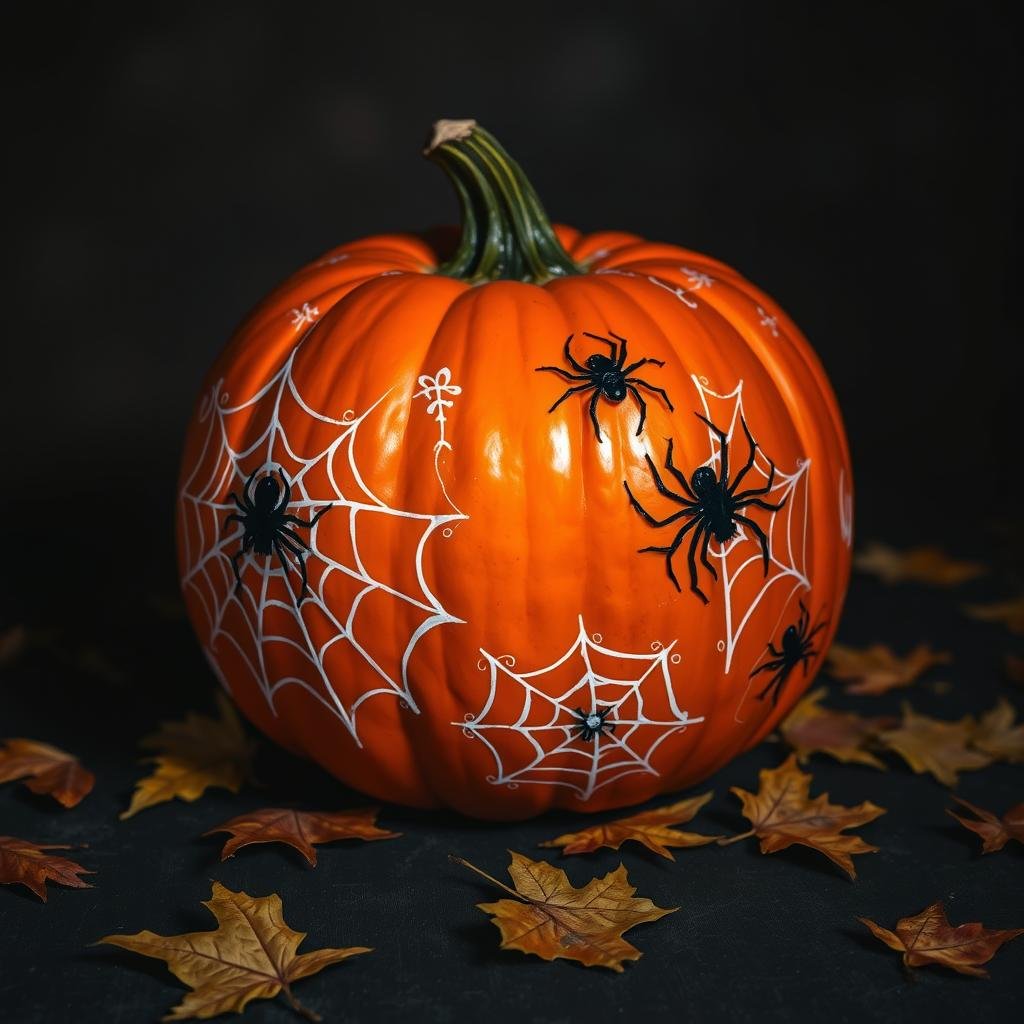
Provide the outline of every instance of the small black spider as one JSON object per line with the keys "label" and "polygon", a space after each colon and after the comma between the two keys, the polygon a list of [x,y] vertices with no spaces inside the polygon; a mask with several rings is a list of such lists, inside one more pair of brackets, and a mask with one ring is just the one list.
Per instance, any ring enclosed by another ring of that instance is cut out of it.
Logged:
{"label": "small black spider", "polygon": [[603,735],[607,732],[614,732],[616,727],[615,722],[606,722],[606,718],[613,708],[607,707],[603,709],[596,709],[590,712],[585,712],[577,707],[574,712],[580,723],[572,728],[580,730],[578,739],[587,742],[599,735]]}
{"label": "small black spider", "polygon": [[672,567],[672,558],[687,533],[693,530],[688,555],[691,589],[706,605],[709,600],[697,584],[696,550],[702,534],[701,561],[716,582],[719,576],[707,557],[712,536],[721,546],[737,534],[737,522],[747,526],[759,540],[763,556],[764,574],[767,575],[770,555],[768,538],[758,524],[739,511],[751,505],[773,512],[782,508],[786,499],[774,505],[758,496],[769,494],[774,482],[775,466],[769,459],[770,473],[764,487],[739,492],[738,487],[754,464],[757,447],[742,416],[740,421],[749,446],[749,458],[733,482],[729,481],[729,442],[726,434],[700,413],[695,413],[717,436],[720,444],[721,478],[709,465],[702,465],[693,472],[689,482],[672,461],[673,443],[669,438],[665,467],[685,492],[685,496],[670,490],[664,483],[649,454],[645,457],[659,493],[684,506],[682,510],[660,520],[654,518],[640,504],[624,480],[624,486],[634,509],[652,526],[663,527],[684,518],[688,519],[669,546],[648,546],[638,550],[642,552],[657,552],[666,555],[667,573],[677,590],[682,590]]}
{"label": "small black spider", "polygon": [[242,498],[232,491],[229,495],[240,511],[229,514],[224,524],[225,530],[233,521],[243,525],[242,546],[231,558],[236,582],[236,592],[243,587],[238,563],[250,549],[263,556],[276,554],[287,576],[294,568],[284,551],[291,553],[298,568],[301,584],[297,600],[301,602],[308,594],[305,556],[312,549],[290,526],[311,529],[323,514],[330,510],[330,505],[320,510],[308,522],[286,511],[291,499],[291,486],[283,471],[277,468],[280,484],[273,473],[269,473],[253,486],[259,470],[254,471],[245,482]]}
{"label": "small black spider", "polygon": [[810,620],[808,610],[801,599],[799,603],[800,615],[797,623],[787,626],[783,633],[780,651],[769,641],[766,649],[771,658],[751,672],[750,679],[763,672],[773,672],[767,685],[756,695],[756,699],[763,700],[771,693],[771,703],[773,708],[777,705],[780,694],[793,670],[802,662],[806,678],[811,661],[819,652],[813,648],[812,639],[828,624],[826,619],[809,630]]}
{"label": "small black spider", "polygon": [[612,339],[583,331],[584,336],[609,345],[611,350],[611,357],[596,353],[587,356],[585,365],[579,363],[571,353],[570,344],[574,336],[569,334],[564,347],[566,361],[579,373],[570,373],[556,366],[539,366],[535,372],[546,371],[553,372],[570,381],[584,381],[585,383],[570,387],[549,409],[550,413],[573,394],[590,390],[595,391],[589,403],[589,411],[598,442],[603,440],[596,412],[597,403],[602,395],[612,403],[619,404],[631,392],[640,407],[640,417],[636,433],[641,434],[647,413],[647,405],[637,386],[661,396],[671,412],[674,408],[666,392],[642,379],[628,375],[646,363],[664,367],[664,360],[644,358],[626,366],[627,340],[609,330]]}

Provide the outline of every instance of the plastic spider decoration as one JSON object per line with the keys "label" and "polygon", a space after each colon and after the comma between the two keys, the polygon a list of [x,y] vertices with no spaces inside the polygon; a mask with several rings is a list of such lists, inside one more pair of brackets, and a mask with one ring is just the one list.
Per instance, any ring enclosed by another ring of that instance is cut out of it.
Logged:
{"label": "plastic spider decoration", "polygon": [[[311,529],[321,517],[330,509],[330,505],[317,512],[308,522],[286,511],[291,501],[291,486],[283,471],[277,468],[280,483],[272,472],[262,478],[253,486],[259,470],[254,471],[246,481],[241,498],[234,492],[228,494],[240,511],[229,514],[224,524],[225,530],[233,522],[239,522],[243,528],[241,548],[230,558],[236,581],[236,594],[242,586],[239,564],[244,555],[251,550],[262,556],[276,555],[287,577],[291,571],[298,571],[301,584],[297,599],[300,603],[308,594],[305,558],[311,549],[292,527]],[[294,562],[289,558],[286,552],[290,553]]]}
{"label": "plastic spider decoration", "polygon": [[573,728],[579,731],[578,739],[587,742],[599,735],[603,735],[607,732],[614,732],[616,727],[615,722],[605,722],[612,709],[608,707],[603,709],[596,709],[590,712],[585,712],[577,707],[574,712],[579,721]]}
{"label": "plastic spider decoration", "polygon": [[821,651],[814,649],[813,638],[828,625],[826,619],[810,629],[810,616],[802,599],[799,603],[800,615],[797,622],[786,627],[783,633],[779,650],[769,641],[766,649],[771,658],[750,673],[750,678],[765,672],[772,673],[767,685],[756,695],[756,699],[763,701],[770,695],[772,708],[777,705],[781,692],[794,669],[802,663],[806,677],[811,661]]}
{"label": "plastic spider decoration", "polygon": [[697,551],[700,544],[700,561],[716,582],[719,576],[707,556],[712,537],[721,546],[737,534],[739,523],[748,528],[758,540],[762,551],[764,572],[767,577],[770,555],[768,539],[761,527],[741,511],[752,506],[774,512],[782,508],[786,499],[773,505],[762,498],[770,492],[774,481],[776,465],[769,459],[768,481],[763,487],[741,490],[741,485],[754,464],[757,448],[743,417],[740,421],[749,446],[749,458],[734,480],[729,479],[729,441],[726,434],[700,413],[696,415],[718,437],[720,446],[720,478],[711,466],[702,465],[693,472],[689,480],[673,463],[673,442],[669,438],[665,467],[685,493],[680,494],[667,487],[649,455],[644,455],[658,492],[684,508],[662,519],[654,518],[638,501],[624,480],[624,485],[632,507],[653,527],[664,527],[685,519],[670,545],[643,547],[639,552],[656,552],[665,555],[667,574],[677,590],[681,589],[671,561],[687,534],[691,535],[688,553],[690,588],[706,605],[709,600],[698,585]]}
{"label": "plastic spider decoration", "polygon": [[643,358],[626,366],[627,340],[611,331],[609,338],[583,331],[584,336],[608,345],[610,349],[610,357],[596,352],[586,358],[585,364],[578,363],[571,351],[572,334],[567,339],[563,349],[566,362],[577,372],[571,373],[560,367],[544,365],[536,368],[536,372],[546,371],[555,373],[568,381],[583,381],[571,387],[547,410],[552,412],[563,402],[574,394],[593,390],[589,405],[589,413],[599,444],[603,441],[601,430],[596,414],[597,404],[602,396],[614,404],[619,404],[631,393],[636,400],[640,410],[640,417],[636,432],[637,436],[641,433],[646,419],[647,405],[638,388],[643,388],[662,397],[671,412],[674,408],[665,390],[654,386],[639,377],[629,376],[636,370],[648,363],[661,367],[665,365],[663,360]]}

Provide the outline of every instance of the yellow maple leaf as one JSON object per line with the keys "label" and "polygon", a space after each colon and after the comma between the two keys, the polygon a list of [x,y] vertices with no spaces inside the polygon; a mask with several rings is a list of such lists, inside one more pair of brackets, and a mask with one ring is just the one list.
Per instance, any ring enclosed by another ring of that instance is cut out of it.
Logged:
{"label": "yellow maple leaf", "polygon": [[854,557],[854,565],[859,571],[875,574],[887,584],[909,581],[945,586],[953,586],[988,573],[987,567],[979,563],[952,559],[941,550],[933,547],[921,547],[904,551],[900,551],[882,543],[873,542]]}
{"label": "yellow maple leaf", "polygon": [[158,732],[143,739],[141,745],[159,752],[146,760],[156,764],[156,770],[137,784],[130,806],[120,817],[125,820],[144,809],[177,797],[188,802],[197,800],[209,786],[218,786],[237,792],[250,772],[255,743],[249,739],[233,706],[223,694],[217,693],[219,719],[192,712],[180,721],[162,723]]}
{"label": "yellow maple leaf", "polygon": [[854,713],[822,707],[821,702],[827,691],[822,686],[804,697],[781,724],[780,731],[785,741],[792,747],[801,763],[812,753],[825,753],[845,763],[860,763],[886,771],[888,767],[864,746],[880,731],[896,724],[896,720],[888,717],[863,717]]}
{"label": "yellow maple leaf", "polygon": [[603,878],[594,878],[579,890],[571,885],[564,871],[542,861],[535,861],[511,850],[512,861],[508,869],[515,888],[511,888],[462,858],[452,856],[452,860],[472,870],[515,898],[477,904],[479,909],[491,915],[502,936],[501,948],[511,948],[549,960],[560,958],[573,959],[587,966],[602,966],[621,973],[624,961],[639,959],[643,953],[621,937],[622,933],[638,924],[657,920],[679,908],[659,908],[649,899],[635,897],[636,888],[630,884],[623,864]]}
{"label": "yellow maple leaf", "polygon": [[949,663],[952,659],[948,652],[934,651],[926,644],[919,645],[906,655],[900,656],[884,645],[878,644],[862,649],[834,643],[828,653],[828,673],[836,679],[847,682],[846,692],[857,695],[879,695],[892,689],[908,686],[933,665]]}
{"label": "yellow maple leaf", "polygon": [[618,849],[624,841],[635,841],[641,843],[653,852],[670,860],[674,858],[668,847],[684,848],[704,845],[715,842],[719,837],[681,831],[669,826],[689,822],[713,796],[712,791],[699,796],[688,798],[670,805],[641,812],[625,818],[591,826],[577,832],[564,834],[552,840],[540,843],[541,847],[562,848],[564,854],[577,854],[591,852],[603,847]]}
{"label": "yellow maple leaf", "polygon": [[969,745],[974,737],[977,726],[972,716],[967,716],[957,721],[940,720],[915,712],[909,703],[904,702],[902,708],[903,716],[899,727],[879,734],[879,741],[900,755],[915,773],[930,772],[939,782],[951,787],[956,784],[959,771],[980,769],[988,766],[993,759],[982,751],[970,749]]}
{"label": "yellow maple leaf", "polygon": [[751,823],[751,829],[744,833],[718,840],[722,846],[755,836],[760,839],[761,853],[774,853],[795,844],[806,846],[822,853],[845,871],[851,879],[857,877],[851,856],[879,850],[857,836],[843,834],[844,829],[863,825],[884,814],[886,810],[867,801],[853,807],[829,804],[827,792],[810,799],[809,790],[812,776],[799,770],[795,753],[776,769],[763,769],[759,774],[759,790],[756,795],[736,786],[730,789],[742,802],[744,815]]}
{"label": "yellow maple leaf", "polygon": [[1024,724],[1016,724],[1016,711],[1007,699],[1001,696],[996,705],[982,716],[971,738],[972,745],[997,760],[1015,763],[1024,762]]}
{"label": "yellow maple leaf", "polygon": [[371,950],[365,947],[327,948],[298,955],[297,949],[307,935],[292,930],[283,919],[282,901],[276,893],[262,898],[231,890],[214,881],[211,900],[203,902],[219,923],[217,929],[164,937],[146,930],[132,935],[109,935],[98,941],[163,960],[174,975],[193,990],[162,1020],[205,1019],[229,1012],[241,1012],[252,999],[271,999],[283,992],[291,1007],[312,1021],[321,1019],[295,999],[290,986],[299,979],[315,974],[327,966]]}

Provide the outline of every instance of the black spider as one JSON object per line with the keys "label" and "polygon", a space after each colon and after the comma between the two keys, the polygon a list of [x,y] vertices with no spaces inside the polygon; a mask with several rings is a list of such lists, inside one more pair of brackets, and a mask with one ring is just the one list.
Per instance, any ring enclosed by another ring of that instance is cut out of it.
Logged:
{"label": "black spider", "polygon": [[585,712],[577,707],[574,712],[580,723],[573,728],[579,730],[578,739],[587,742],[596,736],[615,731],[616,726],[614,722],[606,722],[606,718],[613,708],[607,707],[603,709],[596,709],[590,712]]}
{"label": "black spider", "polygon": [[773,673],[767,685],[756,695],[756,699],[763,701],[770,692],[772,707],[776,706],[781,692],[793,670],[802,662],[806,678],[811,660],[820,652],[814,649],[812,641],[815,635],[827,626],[826,619],[809,630],[810,620],[808,611],[801,599],[799,603],[800,615],[797,623],[787,626],[783,633],[780,651],[769,641],[766,648],[772,658],[750,672],[750,677],[769,671]]}
{"label": "black spider", "polygon": [[549,409],[550,413],[573,394],[590,390],[595,391],[589,403],[589,411],[598,442],[602,443],[602,435],[596,412],[597,404],[601,396],[616,404],[622,402],[630,392],[635,398],[641,411],[636,434],[640,435],[646,418],[647,406],[639,391],[638,386],[661,396],[671,412],[674,408],[666,392],[642,379],[628,375],[646,363],[664,367],[664,360],[644,358],[626,366],[627,340],[609,330],[612,339],[583,331],[584,336],[609,345],[611,350],[611,357],[596,353],[587,356],[585,365],[579,363],[571,353],[570,344],[574,335],[569,336],[565,342],[564,353],[566,360],[577,373],[570,373],[561,368],[553,366],[536,367],[536,372],[545,371],[553,372],[570,381],[584,381],[585,383],[570,387]]}
{"label": "black spider", "polygon": [[236,592],[243,586],[238,564],[246,552],[253,549],[256,554],[266,556],[276,554],[287,576],[294,568],[284,551],[291,552],[298,567],[301,584],[297,600],[301,602],[307,595],[307,579],[305,556],[310,550],[309,545],[289,525],[311,529],[323,514],[329,510],[330,504],[318,512],[308,522],[285,511],[291,500],[291,486],[283,471],[277,468],[280,483],[272,472],[261,478],[253,491],[253,485],[259,470],[254,471],[245,482],[242,498],[232,491],[229,495],[240,511],[229,514],[224,524],[225,529],[234,521],[243,525],[242,546],[231,558],[236,582]]}
{"label": "black spider", "polygon": [[691,589],[706,605],[709,600],[697,584],[696,550],[702,534],[701,561],[717,582],[718,574],[708,559],[708,548],[712,536],[721,546],[737,534],[737,522],[747,526],[760,541],[766,576],[770,557],[768,539],[759,525],[738,510],[751,506],[777,512],[785,503],[785,499],[777,504],[766,502],[759,496],[769,494],[774,481],[775,467],[771,459],[768,480],[764,487],[739,492],[738,487],[753,466],[757,447],[742,416],[740,421],[749,446],[749,458],[733,482],[729,481],[729,442],[725,433],[704,416],[696,412],[697,417],[717,435],[720,443],[721,477],[710,466],[702,465],[694,471],[689,481],[672,462],[673,442],[669,438],[665,467],[685,492],[685,496],[670,490],[664,483],[650,456],[645,457],[659,493],[684,506],[682,510],[660,520],[653,517],[641,506],[624,480],[624,486],[634,509],[652,526],[663,527],[684,518],[688,520],[668,547],[648,546],[638,550],[665,554],[667,574],[678,590],[682,590],[672,567],[672,558],[687,533],[693,531],[688,554]]}

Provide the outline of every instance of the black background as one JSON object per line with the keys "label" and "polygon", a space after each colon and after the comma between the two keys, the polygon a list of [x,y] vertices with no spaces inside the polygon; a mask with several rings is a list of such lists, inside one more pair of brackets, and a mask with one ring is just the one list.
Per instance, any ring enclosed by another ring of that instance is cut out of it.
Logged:
{"label": "black background", "polygon": [[[628,847],[623,856],[642,893],[681,911],[630,936],[646,953],[623,977],[498,951],[495,930],[471,904],[490,893],[444,857],[452,850],[501,875],[507,846],[524,851],[575,823],[567,814],[507,828],[388,808],[383,823],[407,834],[395,843],[325,848],[313,873],[286,851],[258,847],[221,866],[203,830],[244,809],[286,801],[324,808],[359,802],[313,768],[265,749],[259,771],[268,788],[166,806],[118,823],[135,777],[135,741],[160,719],[211,706],[212,679],[176,606],[171,523],[179,442],[203,373],[243,313],[288,272],[341,240],[451,220],[456,210],[444,180],[418,156],[428,125],[439,116],[473,116],[492,129],[527,169],[553,217],[586,229],[621,228],[694,247],[731,263],[782,301],[819,351],[843,406],[856,466],[858,537],[935,544],[996,564],[996,573],[953,594],[855,580],[839,636],[848,643],[929,641],[954,650],[948,694],[918,683],[914,705],[945,718],[989,707],[999,692],[1006,632],[965,620],[959,603],[1011,596],[1019,589],[1019,275],[1019,43],[1000,4],[511,4],[490,10],[443,5],[170,4],[128,14],[112,5],[46,11],[6,34],[7,184],[2,429],[6,490],[0,624],[28,623],[35,646],[1,675],[0,734],[41,737],[77,752],[100,775],[96,794],[68,813],[11,786],[0,791],[0,830],[43,842],[88,843],[75,857],[97,870],[95,891],[52,890],[47,907],[15,887],[0,891],[0,1016],[12,1021],[155,1020],[181,991],[159,963],[86,945],[107,932],[204,928],[210,877],[256,894],[281,891],[288,920],[316,945],[371,944],[377,952],[304,982],[299,995],[331,1019],[540,1020],[821,1018],[843,1020],[1006,1011],[1022,989],[1024,942],[1006,948],[986,984],[930,970],[910,985],[893,955],[865,937],[857,913],[888,924],[943,897],[954,920],[1024,925],[1019,851],[979,858],[976,840],[943,815],[949,797],[932,779],[813,761],[816,778],[840,803],[872,798],[890,813],[863,831],[883,852],[861,859],[855,884],[809,853],[760,857],[754,845],[684,851],[674,866]],[[780,748],[767,743],[714,777],[707,829],[741,829],[730,785],[754,786],[757,767],[778,763]],[[1020,767],[996,767],[963,779],[963,795],[1000,811],[1023,797]],[[619,862],[608,852],[566,863],[577,883]],[[252,1006],[250,1020],[287,1020],[282,1005]],[[896,696],[868,706],[894,711]]]}

